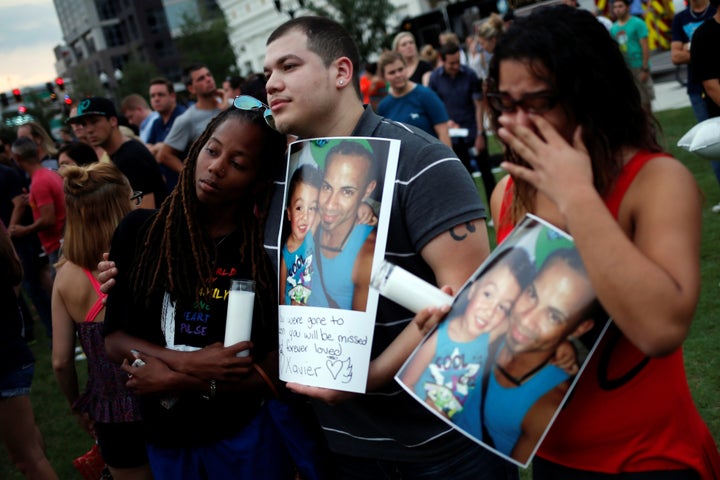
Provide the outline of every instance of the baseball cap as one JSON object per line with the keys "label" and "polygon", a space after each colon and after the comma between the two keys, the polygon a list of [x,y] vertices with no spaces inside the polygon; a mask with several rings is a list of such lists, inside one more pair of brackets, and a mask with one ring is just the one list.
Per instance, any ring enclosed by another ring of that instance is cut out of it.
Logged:
{"label": "baseball cap", "polygon": [[114,105],[112,101],[103,97],[91,97],[83,100],[78,104],[77,110],[77,114],[67,120],[67,123],[71,123],[80,118],[95,115],[95,116],[114,117],[118,116]]}
{"label": "baseball cap", "polygon": [[535,246],[535,264],[537,271],[541,270],[548,257],[555,251],[565,249],[573,249],[575,248],[573,240],[559,232],[544,226],[538,235]]}

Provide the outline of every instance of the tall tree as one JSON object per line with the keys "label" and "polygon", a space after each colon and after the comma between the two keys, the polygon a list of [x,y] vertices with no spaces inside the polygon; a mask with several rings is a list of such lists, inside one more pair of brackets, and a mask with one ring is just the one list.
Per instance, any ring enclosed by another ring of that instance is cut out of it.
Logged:
{"label": "tall tree", "polygon": [[325,0],[326,6],[320,6],[312,1],[308,2],[306,8],[316,14],[334,19],[343,25],[353,37],[358,45],[361,61],[365,62],[374,54],[379,54],[384,41],[388,34],[388,27],[386,22],[397,8],[388,0]]}
{"label": "tall tree", "polygon": [[148,92],[150,80],[159,75],[159,71],[155,65],[146,61],[139,61],[134,56],[122,67],[122,80],[118,83],[115,95],[119,103],[125,96],[134,93],[140,94],[148,100]]}
{"label": "tall tree", "polygon": [[98,77],[92,73],[90,69],[83,64],[72,69],[71,74],[72,81],[70,94],[76,102],[88,97],[95,96],[104,96],[106,93]]}
{"label": "tall tree", "polygon": [[218,83],[227,76],[237,72],[237,60],[228,39],[227,30],[227,23],[221,12],[214,12],[210,13],[202,8],[199,15],[193,15],[188,12],[183,14],[183,23],[181,27],[181,36],[175,39],[176,48],[180,54],[183,67],[199,62],[206,64]]}

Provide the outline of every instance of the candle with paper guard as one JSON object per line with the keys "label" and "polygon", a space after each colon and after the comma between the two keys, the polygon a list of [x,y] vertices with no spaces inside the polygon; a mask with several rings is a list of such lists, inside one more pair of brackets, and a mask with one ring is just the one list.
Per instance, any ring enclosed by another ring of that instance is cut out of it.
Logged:
{"label": "candle with paper guard", "polygon": [[438,307],[452,304],[453,297],[431,284],[403,269],[389,262],[383,260],[382,264],[371,280],[371,286],[378,290],[380,294],[406,308],[414,313],[431,306]]}
{"label": "candle with paper guard", "polygon": [[[250,280],[232,280],[228,300],[224,345],[227,347],[242,341],[248,341],[251,337],[254,300],[255,293],[254,292],[255,282]],[[247,356],[249,353],[248,349],[238,353],[238,356]]]}

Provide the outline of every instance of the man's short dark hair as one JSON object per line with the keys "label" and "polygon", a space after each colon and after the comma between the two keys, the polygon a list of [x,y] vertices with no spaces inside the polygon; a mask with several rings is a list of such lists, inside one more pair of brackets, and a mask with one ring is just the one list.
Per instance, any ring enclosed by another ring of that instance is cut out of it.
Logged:
{"label": "man's short dark hair", "polygon": [[192,73],[203,68],[208,68],[206,64],[202,63],[195,63],[190,65],[183,70],[183,83],[187,86],[192,85]]}
{"label": "man's short dark hair", "polygon": [[266,46],[293,30],[299,31],[307,36],[307,48],[319,56],[327,68],[332,62],[341,57],[349,58],[353,67],[353,86],[360,97],[359,76],[360,57],[357,45],[347,30],[339,23],[329,18],[317,16],[303,16],[289,20],[275,29],[268,38]]}
{"label": "man's short dark hair", "polygon": [[236,89],[241,88],[241,87],[245,80],[244,77],[237,75],[230,75],[225,78],[225,81],[229,83],[229,84],[232,89]]}
{"label": "man's short dark hair", "polygon": [[266,87],[266,79],[263,73],[251,73],[240,86],[242,95],[248,95],[263,101],[267,98]]}
{"label": "man's short dark hair", "polygon": [[458,44],[454,42],[450,41],[440,47],[439,51],[442,59],[445,60],[448,55],[453,55],[459,52],[460,48]]}
{"label": "man's short dark hair", "polygon": [[171,81],[164,77],[154,77],[150,82],[150,86],[155,85],[164,85],[167,87],[168,93],[173,93],[175,92],[173,83]]}
{"label": "man's short dark hair", "polygon": [[38,148],[33,139],[26,137],[19,137],[11,144],[12,152],[22,160],[39,163],[41,161],[38,157]]}
{"label": "man's short dark hair", "polygon": [[367,170],[366,183],[368,184],[373,180],[377,180],[378,172],[377,161],[374,154],[359,142],[350,140],[344,140],[331,148],[326,155],[325,164],[326,172],[334,157],[338,155],[349,156],[358,156],[366,159],[370,165]]}

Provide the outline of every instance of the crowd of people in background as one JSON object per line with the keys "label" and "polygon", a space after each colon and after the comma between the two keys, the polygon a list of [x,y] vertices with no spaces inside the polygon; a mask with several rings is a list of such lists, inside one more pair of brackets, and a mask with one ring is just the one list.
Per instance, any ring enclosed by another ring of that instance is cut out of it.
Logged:
{"label": "crowd of people in background", "polygon": [[[495,222],[500,242],[525,213],[534,213],[573,235],[599,302],[615,320],[595,374],[586,376],[539,452],[535,475],[539,479],[662,478],[675,480],[720,478],[720,455],[692,402],[682,369],[681,347],[698,300],[700,201],[696,185],[684,167],[660,150],[649,105],[653,94],[646,26],[633,12],[630,0],[614,0],[611,26],[569,1],[516,19],[491,14],[465,40],[448,31],[434,45],[419,46],[411,33],[402,32],[362,70],[355,42],[334,20],[303,16],[279,26],[268,39],[263,73],[226,77],[219,86],[206,64],[194,63],[184,70],[183,83],[193,102],[181,105],[171,80],[148,78],[147,91],[130,94],[118,103],[98,95],[78,101],[56,141],[39,122],[28,122],[0,139],[0,293],[5,318],[0,321],[0,437],[16,466],[27,478],[55,479],[28,399],[33,372],[34,315],[52,342],[52,364],[61,390],[82,427],[96,441],[114,479],[274,478],[517,479],[517,467],[460,435],[415,402],[392,379],[400,361],[414,349],[431,323],[441,321],[447,310],[428,308],[415,317],[388,302],[379,306],[367,394],[359,395],[279,382],[277,332],[277,229],[283,213],[277,192],[283,186],[285,144],[294,139],[339,136],[394,138],[402,142],[386,252],[405,269],[455,292],[490,252],[486,223]],[[688,92],[698,121],[720,114],[720,63],[710,60],[720,37],[718,0],[692,0],[673,24],[672,62],[691,65]],[[176,318],[194,314],[212,289],[227,289],[231,272],[258,282],[252,342],[222,347],[226,300],[216,296],[206,304],[207,328],[202,334],[175,332]],[[611,368],[648,375],[632,375],[610,389],[597,384]],[[487,154],[490,130],[504,143],[503,163]],[[88,386],[77,385],[77,360],[88,362]],[[613,250],[622,263],[621,282],[611,280],[621,273],[604,252]],[[437,208],[429,212],[413,203],[418,197]],[[481,178],[486,202],[479,193],[472,176]],[[644,389],[631,394],[622,388],[626,383]],[[597,416],[589,421],[582,408],[591,408]],[[498,165],[509,175],[496,182]],[[661,397],[672,401],[644,408]],[[660,220],[672,212],[673,226]],[[245,94],[257,101],[237,102]]]}

